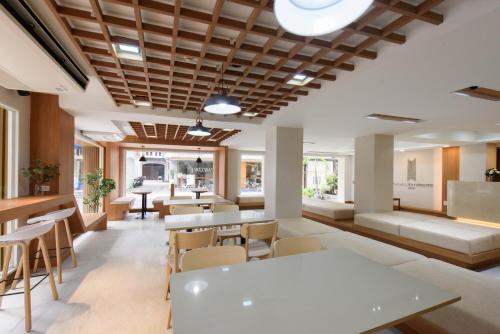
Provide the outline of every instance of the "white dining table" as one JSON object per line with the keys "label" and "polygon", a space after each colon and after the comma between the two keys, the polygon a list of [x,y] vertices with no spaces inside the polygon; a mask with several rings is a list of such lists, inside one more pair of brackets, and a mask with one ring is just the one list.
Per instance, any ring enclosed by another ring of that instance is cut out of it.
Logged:
{"label": "white dining table", "polygon": [[173,274],[171,283],[173,327],[176,334],[191,334],[196,333],[213,334],[228,333],[251,334],[299,334],[308,333],[321,334],[368,333],[390,327],[460,300],[460,296],[375,262],[345,249],[336,249],[251,262],[240,264]]}
{"label": "white dining table", "polygon": [[240,210],[242,211],[230,212],[204,213],[195,214],[173,215],[165,216],[166,231],[170,231],[192,229],[216,227],[247,224],[271,221],[275,218],[266,214],[264,210]]}
{"label": "white dining table", "polygon": [[166,200],[162,203],[167,206],[172,205],[195,205],[216,204],[233,204],[233,202],[223,198],[213,198],[211,197],[203,198],[204,197],[197,199],[176,199],[170,200],[172,199]]}

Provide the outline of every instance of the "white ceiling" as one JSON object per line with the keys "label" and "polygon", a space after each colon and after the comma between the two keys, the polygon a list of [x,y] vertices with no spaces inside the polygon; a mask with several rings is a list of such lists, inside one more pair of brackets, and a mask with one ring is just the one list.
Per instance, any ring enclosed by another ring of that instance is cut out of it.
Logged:
{"label": "white ceiling", "polygon": [[[304,151],[329,152],[353,152],[354,137],[374,133],[396,134],[397,148],[429,147],[435,144],[451,144],[464,142],[463,137],[472,142],[500,134],[500,104],[451,94],[452,91],[472,85],[478,85],[500,90],[500,36],[500,0],[447,0],[441,8],[445,17],[444,23],[438,26],[416,23],[405,31],[408,38],[406,44],[399,46],[380,44],[378,60],[358,62],[355,72],[338,72],[337,82],[323,82],[322,89],[313,91],[263,121],[243,118],[205,116],[207,126],[242,129],[242,133],[226,141],[230,147],[251,150],[264,149],[265,128],[273,126],[304,127],[304,140],[315,144],[305,144]],[[113,121],[138,121],[188,125],[194,122],[192,113],[168,112],[141,107],[137,108],[129,106],[116,107],[98,80],[93,77],[86,93],[61,95],[60,102],[62,107],[76,116],[77,127],[85,130],[118,132],[118,128]],[[419,118],[427,120],[419,124],[408,124],[362,118],[369,113],[378,113]],[[452,133],[475,132],[475,136],[455,137]],[[43,19],[50,20],[51,16],[44,12]],[[48,22],[49,26],[56,30],[55,22]]]}

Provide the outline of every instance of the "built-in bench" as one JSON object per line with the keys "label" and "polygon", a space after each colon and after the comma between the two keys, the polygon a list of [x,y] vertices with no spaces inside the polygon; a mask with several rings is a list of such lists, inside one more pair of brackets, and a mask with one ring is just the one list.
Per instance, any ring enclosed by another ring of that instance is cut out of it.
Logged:
{"label": "built-in bench", "polygon": [[460,295],[462,299],[458,302],[425,314],[422,318],[443,329],[448,333],[459,334],[484,333],[500,333],[500,280],[486,275],[462,268],[434,259],[425,259],[406,263],[393,267],[399,271]]}
{"label": "built-in bench", "polygon": [[316,235],[332,233],[340,232],[341,230],[320,223],[301,217],[297,218],[291,218],[279,219],[278,230],[278,235],[278,239],[311,235]]}
{"label": "built-in bench", "polygon": [[121,220],[125,219],[125,216],[129,211],[132,207],[135,200],[133,197],[121,197],[114,200],[110,203],[110,207],[107,213],[108,213],[108,219],[111,220]]}
{"label": "built-in bench", "polygon": [[238,194],[236,203],[239,205],[240,209],[263,209],[264,207],[264,196],[262,195],[239,195]]}
{"label": "built-in bench", "polygon": [[409,249],[414,251],[468,268],[474,268],[500,262],[500,229],[489,227],[474,225],[450,219],[438,217],[405,212],[386,212],[382,213],[372,213],[356,214],[352,231]]}
{"label": "built-in bench", "polygon": [[341,229],[345,229],[345,223],[338,223],[344,221],[352,221],[354,214],[354,205],[336,201],[330,200],[313,199],[309,198],[303,198],[302,207],[303,217],[331,225]]}

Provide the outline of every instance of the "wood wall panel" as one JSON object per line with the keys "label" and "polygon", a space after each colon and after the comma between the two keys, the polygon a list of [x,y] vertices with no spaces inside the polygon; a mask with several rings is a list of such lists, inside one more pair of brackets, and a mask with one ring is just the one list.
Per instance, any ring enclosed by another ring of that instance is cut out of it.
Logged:
{"label": "wood wall panel", "polygon": [[460,166],[460,147],[455,147],[443,148],[442,175],[442,207],[444,212],[446,212],[445,202],[447,199],[447,186],[448,180],[459,180]]}
{"label": "wood wall panel", "polygon": [[497,147],[496,165],[496,167],[499,171],[500,169],[500,147]]}
{"label": "wood wall panel", "polygon": [[114,179],[117,188],[110,193],[104,200],[104,210],[107,211],[109,207],[111,201],[112,201],[120,196],[121,187],[120,170],[121,166],[120,161],[120,145],[117,143],[106,142],[108,143],[102,143],[102,146],[104,146],[105,153],[104,164],[104,177]]}
{"label": "wood wall panel", "polygon": [[[35,160],[39,159],[47,163],[53,164],[60,163],[60,177],[50,183],[50,191],[46,194],[73,194],[74,158],[74,117],[62,110],[59,106],[59,101],[58,96],[40,93],[32,93],[31,98],[30,143],[30,164],[33,165]],[[33,184],[29,189],[33,192]]]}

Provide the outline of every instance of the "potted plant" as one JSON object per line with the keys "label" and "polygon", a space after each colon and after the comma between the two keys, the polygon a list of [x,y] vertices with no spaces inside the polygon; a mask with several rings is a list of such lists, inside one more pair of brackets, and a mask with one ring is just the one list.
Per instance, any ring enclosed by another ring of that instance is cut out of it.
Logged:
{"label": "potted plant", "polygon": [[500,182],[500,172],[498,169],[494,168],[488,168],[485,173],[487,183],[488,182]]}
{"label": "potted plant", "polygon": [[84,199],[83,203],[87,206],[90,212],[94,213],[98,213],[101,203],[101,199],[105,198],[110,192],[116,188],[114,179],[104,178],[103,168],[98,168],[95,174],[87,174],[85,177],[85,182],[88,187],[88,192]]}
{"label": "potted plant", "polygon": [[30,182],[34,183],[34,195],[43,195],[44,191],[42,187],[60,175],[59,168],[60,164],[48,164],[38,159],[36,159],[34,167],[23,168],[22,171],[25,177],[29,178]]}

